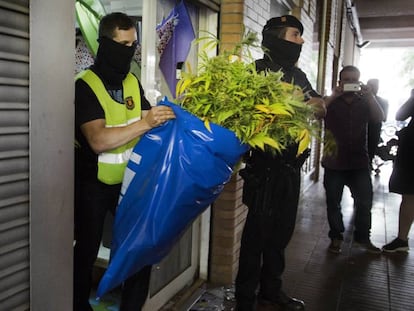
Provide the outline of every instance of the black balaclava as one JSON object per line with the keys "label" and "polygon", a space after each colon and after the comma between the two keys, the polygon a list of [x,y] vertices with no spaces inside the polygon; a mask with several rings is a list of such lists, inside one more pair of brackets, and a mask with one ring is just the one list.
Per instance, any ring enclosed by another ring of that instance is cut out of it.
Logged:
{"label": "black balaclava", "polygon": [[268,57],[273,62],[283,67],[281,68],[289,69],[293,67],[298,60],[300,56],[302,45],[298,44],[279,38],[273,34],[269,32],[263,32],[263,38],[262,45],[265,51],[265,57]]}
{"label": "black balaclava", "polygon": [[124,45],[106,37],[99,38],[99,45],[94,66],[105,82],[111,86],[121,86],[123,81],[130,70],[130,65],[136,49],[136,44],[129,46]]}
{"label": "black balaclava", "polygon": [[[290,27],[298,28],[302,36],[304,29],[302,24],[294,15],[282,15],[284,16],[274,17],[268,20],[265,25],[262,32],[263,38],[262,45],[265,52],[265,58],[269,58],[274,63],[280,65],[284,69],[289,69],[293,67],[298,60],[300,56],[302,45],[281,39],[278,35],[283,28]],[[280,30],[275,32],[274,30]]]}

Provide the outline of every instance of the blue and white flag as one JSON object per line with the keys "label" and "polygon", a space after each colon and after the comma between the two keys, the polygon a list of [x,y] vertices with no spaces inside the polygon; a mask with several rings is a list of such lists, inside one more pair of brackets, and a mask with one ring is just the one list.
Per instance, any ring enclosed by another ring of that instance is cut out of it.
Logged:
{"label": "blue and white flag", "polygon": [[164,76],[173,97],[175,97],[175,95],[177,80],[176,71],[179,66],[186,61],[191,46],[191,42],[195,39],[195,35],[191,20],[184,2],[182,0],[157,27],[157,31],[159,38],[158,50],[160,57],[159,67]]}

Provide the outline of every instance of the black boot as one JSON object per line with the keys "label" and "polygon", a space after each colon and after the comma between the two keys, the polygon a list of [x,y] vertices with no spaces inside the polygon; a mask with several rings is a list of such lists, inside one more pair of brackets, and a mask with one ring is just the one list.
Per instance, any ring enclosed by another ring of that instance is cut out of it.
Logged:
{"label": "black boot", "polygon": [[281,291],[277,297],[275,298],[270,299],[262,297],[259,298],[259,303],[263,305],[274,305],[279,307],[279,309],[277,310],[294,311],[304,311],[305,309],[305,303],[302,301],[298,299],[290,297],[283,292]]}
{"label": "black boot", "polygon": [[256,309],[256,304],[255,302],[237,301],[236,304],[235,311],[255,311]]}

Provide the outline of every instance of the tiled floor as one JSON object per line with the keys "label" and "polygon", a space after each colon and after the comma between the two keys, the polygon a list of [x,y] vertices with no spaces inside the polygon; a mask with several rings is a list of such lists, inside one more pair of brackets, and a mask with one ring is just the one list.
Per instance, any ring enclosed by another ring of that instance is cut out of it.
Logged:
{"label": "tiled floor", "polygon": [[[324,190],[321,182],[308,186],[301,199],[295,232],[286,252],[287,264],[284,276],[284,289],[288,294],[306,301],[306,311],[414,311],[414,252],[375,255],[365,252],[353,245],[352,232],[353,202],[347,189],[344,193],[343,202],[343,214],[347,229],[342,253],[337,255],[326,252],[329,243]],[[372,240],[377,246],[381,246],[395,237],[397,233],[398,215],[400,196],[388,192],[388,180],[391,169],[391,163],[381,167],[381,173],[377,176],[373,176],[374,192],[374,202],[372,212]],[[198,310],[232,310],[234,306],[234,301],[224,299],[231,297],[231,283],[228,288],[209,288],[200,298],[194,306],[179,311]],[[414,250],[414,229],[411,229],[410,247]],[[277,309],[259,307],[257,311],[269,311]]]}
{"label": "tiled floor", "polygon": [[[299,210],[295,232],[286,252],[287,264],[284,276],[284,289],[288,294],[306,301],[306,311],[414,311],[414,253],[374,254],[367,253],[354,245],[352,240],[353,202],[347,188],[344,194],[342,204],[344,219],[347,229],[342,253],[337,255],[326,251],[329,243],[324,191],[322,184],[319,182],[308,187],[301,200]],[[374,194],[374,202],[372,212],[372,240],[377,246],[381,246],[395,237],[397,233],[398,215],[400,196],[388,192],[388,180],[391,169],[391,163],[382,167],[379,176],[373,176]],[[259,306],[258,311],[270,311],[279,309]],[[223,304],[224,310],[233,310],[234,304]],[[410,236],[414,241],[414,228]],[[414,245],[411,241],[411,249],[414,249]]]}
{"label": "tiled floor", "polygon": [[[319,183],[310,187],[302,198],[295,233],[287,251],[287,265],[284,277],[286,291],[292,295],[304,300],[307,306],[306,311],[366,311],[371,310],[414,311],[414,253],[400,253],[376,255],[364,252],[353,244],[352,235],[353,202],[348,191],[344,193],[342,208],[345,222],[347,227],[344,246],[342,253],[338,255],[328,253],[327,248],[330,241],[327,236],[328,228],[326,217],[323,186]],[[398,216],[400,196],[388,192],[388,180],[391,169],[391,163],[382,167],[379,176],[373,176],[374,194],[374,201],[372,211],[372,231],[371,238],[373,243],[379,247],[396,237],[398,226]],[[411,230],[411,241],[414,239],[414,230]],[[414,244],[411,242],[411,250]]]}

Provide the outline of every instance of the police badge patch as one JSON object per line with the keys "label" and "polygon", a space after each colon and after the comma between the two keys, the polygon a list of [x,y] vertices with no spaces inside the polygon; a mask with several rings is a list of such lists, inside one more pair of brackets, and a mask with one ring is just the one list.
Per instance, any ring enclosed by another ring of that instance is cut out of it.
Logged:
{"label": "police badge patch", "polygon": [[132,96],[130,96],[126,98],[125,97],[124,101],[127,108],[127,109],[131,110],[135,108],[135,104],[133,99]]}

